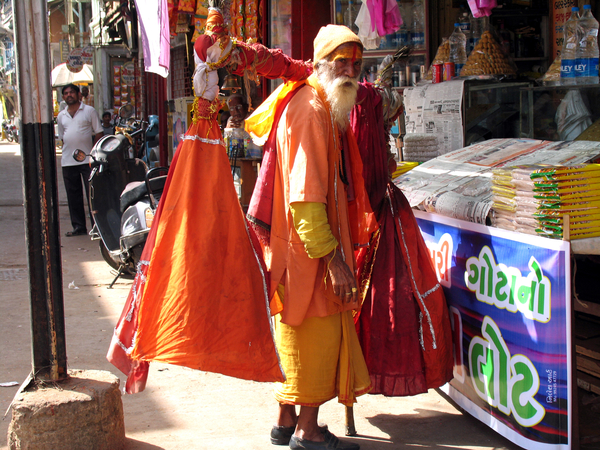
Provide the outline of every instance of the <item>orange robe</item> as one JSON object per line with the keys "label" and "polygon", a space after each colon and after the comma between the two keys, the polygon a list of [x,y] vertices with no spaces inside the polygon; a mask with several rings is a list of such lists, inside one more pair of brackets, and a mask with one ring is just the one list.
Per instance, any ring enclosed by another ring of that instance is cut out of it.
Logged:
{"label": "orange robe", "polygon": [[[356,309],[359,303],[343,303],[335,294],[323,258],[310,258],[294,226],[294,221],[289,205],[300,202],[321,203],[326,205],[327,219],[333,235],[339,244],[338,249],[350,269],[357,270],[353,252],[356,244],[368,242],[369,233],[376,224],[369,207],[362,177],[362,165],[358,148],[349,128],[344,132],[347,143],[342,153],[342,136],[336,124],[332,120],[324,93],[314,74],[305,82],[310,86],[300,88],[286,106],[275,130],[277,151],[272,196],[272,210],[268,243],[263,241],[266,266],[270,273],[270,288],[272,314],[281,313],[277,318],[277,344],[288,380],[284,384],[276,383],[274,390],[276,399],[281,403],[311,406],[317,406],[336,396],[344,405],[352,405],[358,396],[370,391],[370,380],[353,323],[351,310]],[[288,86],[273,94],[261,107],[256,116],[246,120],[246,129],[256,135],[264,135],[262,128],[265,123],[263,112],[267,115],[277,110],[277,98],[285,97]],[[347,186],[342,180],[341,172],[351,181]],[[277,292],[278,287],[284,291],[282,300]],[[348,192],[352,192],[353,198],[348,202]],[[255,195],[260,195],[261,189],[255,190]]]}
{"label": "orange robe", "polygon": [[[334,293],[329,277],[324,290],[325,266],[323,259],[311,259],[295,229],[289,204],[295,202],[314,202],[326,204],[327,216],[333,235],[340,244],[338,249],[353,272],[357,269],[353,255],[355,241],[368,242],[369,225],[376,225],[369,207],[362,181],[362,166],[359,151],[350,129],[346,130],[353,182],[357,198],[349,206],[347,190],[339,175],[343,162],[339,129],[332,121],[316,76],[312,75],[306,82],[312,87],[301,89],[292,99],[282,115],[277,131],[277,164],[273,197],[273,207],[270,242],[265,251],[265,259],[271,275],[269,292],[273,299],[271,305],[273,314],[282,313],[281,322],[290,325],[300,325],[305,317],[320,317],[358,308],[358,303],[343,304]],[[285,308],[273,294],[281,282],[285,287]],[[247,128],[252,126],[252,120],[247,118]],[[359,227],[356,211],[361,211]]]}
{"label": "orange robe", "polygon": [[179,146],[171,167],[153,226],[144,250],[141,263],[122,315],[117,325],[107,358],[128,377],[126,388],[129,393],[141,391],[145,385],[149,361],[157,361],[259,381],[280,381],[284,379],[273,340],[266,286],[261,268],[249,238],[245,221],[232,180],[231,170],[217,122],[218,100],[211,104],[203,99],[197,99],[195,106],[196,121],[188,130]]}

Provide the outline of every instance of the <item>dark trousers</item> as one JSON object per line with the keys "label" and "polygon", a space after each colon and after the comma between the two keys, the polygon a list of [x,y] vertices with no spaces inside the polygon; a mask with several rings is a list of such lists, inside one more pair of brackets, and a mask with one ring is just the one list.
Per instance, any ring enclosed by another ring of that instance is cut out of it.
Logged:
{"label": "dark trousers", "polygon": [[90,220],[92,227],[94,223],[91,213],[91,209],[89,201],[89,177],[92,169],[87,164],[62,167],[63,176],[71,221],[74,230],[87,230],[84,203],[84,188],[86,193],[88,203],[88,207],[90,211]]}

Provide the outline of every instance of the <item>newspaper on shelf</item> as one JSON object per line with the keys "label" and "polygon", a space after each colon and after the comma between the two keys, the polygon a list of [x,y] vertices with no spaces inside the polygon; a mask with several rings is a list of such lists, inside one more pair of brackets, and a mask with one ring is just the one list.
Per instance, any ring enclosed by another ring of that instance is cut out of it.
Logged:
{"label": "newspaper on shelf", "polygon": [[600,156],[600,142],[586,141],[557,142],[528,139],[493,139],[456,150],[424,163],[395,179],[394,183],[403,191],[412,207],[450,217],[483,224],[490,224],[490,214],[492,203],[492,168],[537,164],[560,166],[595,162]]}
{"label": "newspaper on shelf", "polygon": [[464,89],[464,80],[453,80],[442,83],[428,84],[421,86],[404,88],[403,99],[405,111],[405,125],[407,134],[417,133],[430,134],[438,137],[438,144],[439,154],[444,154],[462,147],[464,139],[463,134],[463,120],[461,111]]}

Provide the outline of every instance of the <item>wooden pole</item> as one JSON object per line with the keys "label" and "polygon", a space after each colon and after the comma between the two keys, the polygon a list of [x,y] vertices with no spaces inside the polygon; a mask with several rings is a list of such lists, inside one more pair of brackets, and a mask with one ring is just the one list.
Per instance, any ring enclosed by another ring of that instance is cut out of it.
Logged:
{"label": "wooden pole", "polygon": [[355,427],[354,417],[353,412],[353,407],[351,406],[346,406],[345,409],[345,426],[346,430],[345,434],[348,436],[355,436],[357,433]]}
{"label": "wooden pole", "polygon": [[32,375],[34,380],[55,381],[67,378],[61,254],[60,250],[57,175],[54,136],[53,111],[49,57],[49,40],[47,6],[47,0],[20,0],[13,3],[15,10],[15,33],[19,98],[21,109],[21,122],[20,131],[23,168],[23,186],[29,273],[32,340]]}

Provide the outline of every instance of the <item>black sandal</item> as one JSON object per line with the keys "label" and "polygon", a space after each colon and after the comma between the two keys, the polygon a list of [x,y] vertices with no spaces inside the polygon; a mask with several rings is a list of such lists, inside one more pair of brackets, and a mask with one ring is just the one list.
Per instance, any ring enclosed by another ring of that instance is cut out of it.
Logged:
{"label": "black sandal", "polygon": [[76,236],[85,235],[87,234],[87,230],[83,230],[79,229],[80,230],[74,230],[70,231],[65,234],[67,237],[71,237]]}

